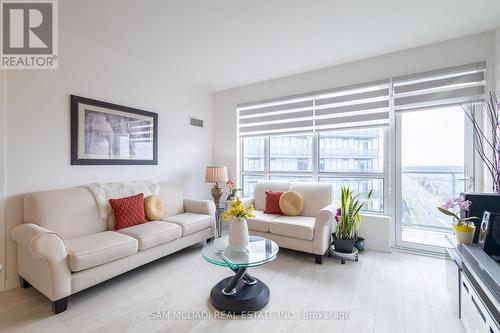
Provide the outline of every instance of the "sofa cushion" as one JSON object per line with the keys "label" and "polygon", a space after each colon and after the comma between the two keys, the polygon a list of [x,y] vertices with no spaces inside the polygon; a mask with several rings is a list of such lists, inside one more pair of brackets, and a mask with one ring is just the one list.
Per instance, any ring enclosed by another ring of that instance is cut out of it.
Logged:
{"label": "sofa cushion", "polygon": [[194,213],[188,213],[190,212],[181,214],[164,218],[162,220],[166,222],[170,222],[179,225],[182,229],[182,236],[185,236],[207,228],[211,227],[213,219],[211,215],[200,214]]}
{"label": "sofa cushion", "polygon": [[136,195],[131,196],[117,199],[109,199],[109,202],[112,208],[115,222],[114,226],[114,230],[116,230],[148,222],[145,215],[144,202],[144,195],[145,194],[141,193]]}
{"label": "sofa cushion", "polygon": [[265,211],[266,198],[265,191],[282,191],[284,192],[289,190],[290,184],[291,183],[279,181],[260,181],[255,185],[254,190],[254,207],[256,210]]}
{"label": "sofa cushion", "polygon": [[73,272],[79,271],[107,263],[133,254],[138,251],[138,241],[131,237],[112,231],[106,231],[66,240],[65,241],[66,247],[68,251],[70,267]]}
{"label": "sofa cushion", "polygon": [[24,201],[24,222],[34,223],[40,226],[48,229],[58,234],[64,239],[69,239],[108,230],[108,226],[99,217],[96,201],[92,193],[86,187],[75,187],[67,189],[55,190],[31,193],[25,196]]}
{"label": "sofa cushion", "polygon": [[180,238],[182,233],[182,229],[179,225],[172,223],[156,221],[146,223],[137,225],[119,230],[118,232],[129,236],[138,240],[138,247],[139,251],[147,249]]}
{"label": "sofa cushion", "polygon": [[315,217],[318,212],[332,202],[332,197],[331,193],[332,189],[330,184],[326,183],[304,183],[293,183],[290,188],[291,191],[297,192],[303,197],[304,205],[303,211],[301,215],[304,216]]}
{"label": "sofa cushion", "polygon": [[247,223],[249,230],[251,230],[263,232],[269,232],[269,225],[271,222],[282,215],[276,214],[267,214],[261,211],[255,210],[254,212],[255,218],[247,218]]}
{"label": "sofa cushion", "polygon": [[308,240],[313,240],[315,218],[311,217],[303,216],[280,216],[272,221],[269,225],[271,233],[284,236]]}
{"label": "sofa cushion", "polygon": [[266,204],[265,208],[264,213],[269,214],[277,214],[282,215],[283,213],[280,207],[280,200],[281,196],[286,192],[280,191],[265,191],[266,199]]}

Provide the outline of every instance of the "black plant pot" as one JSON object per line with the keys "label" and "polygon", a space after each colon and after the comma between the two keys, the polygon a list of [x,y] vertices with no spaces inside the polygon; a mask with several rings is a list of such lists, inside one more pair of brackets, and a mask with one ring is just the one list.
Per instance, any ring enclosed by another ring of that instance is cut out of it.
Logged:
{"label": "black plant pot", "polygon": [[348,239],[346,240],[342,239],[338,239],[334,236],[333,241],[335,251],[343,253],[352,253],[353,251],[355,240],[353,239]]}
{"label": "black plant pot", "polygon": [[365,250],[365,239],[361,237],[358,237],[354,244],[354,248],[355,246],[360,252]]}

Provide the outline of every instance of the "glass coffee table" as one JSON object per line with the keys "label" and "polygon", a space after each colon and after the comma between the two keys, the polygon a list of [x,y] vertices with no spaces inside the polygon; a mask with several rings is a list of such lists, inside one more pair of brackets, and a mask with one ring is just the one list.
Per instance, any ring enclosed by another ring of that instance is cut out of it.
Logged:
{"label": "glass coffee table", "polygon": [[272,261],[276,258],[279,248],[277,244],[271,240],[262,237],[254,236],[250,236],[249,246],[243,251],[235,251],[229,245],[228,237],[219,238],[210,243],[205,245],[202,250],[203,258],[212,264],[229,268],[236,274],[222,280],[213,287],[210,293],[210,301],[217,310],[239,314],[246,312],[251,312],[260,310],[268,303],[270,294],[269,288],[260,280],[252,276],[247,272],[247,268],[262,265]]}

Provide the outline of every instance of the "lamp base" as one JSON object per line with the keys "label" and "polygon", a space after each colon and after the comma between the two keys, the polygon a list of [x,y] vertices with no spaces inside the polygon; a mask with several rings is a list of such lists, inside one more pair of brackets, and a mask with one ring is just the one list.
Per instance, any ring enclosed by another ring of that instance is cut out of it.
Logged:
{"label": "lamp base", "polygon": [[220,208],[220,199],[223,193],[223,191],[221,187],[219,187],[217,182],[211,190],[211,192],[216,208]]}

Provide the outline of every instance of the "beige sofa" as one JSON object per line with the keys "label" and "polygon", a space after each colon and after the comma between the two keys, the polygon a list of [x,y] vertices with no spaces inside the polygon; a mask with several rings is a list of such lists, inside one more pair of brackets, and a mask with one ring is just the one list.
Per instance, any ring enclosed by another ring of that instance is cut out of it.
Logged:
{"label": "beige sofa", "polygon": [[167,216],[160,221],[154,221],[111,232],[108,222],[99,218],[97,203],[94,196],[87,187],[79,187],[26,194],[24,201],[24,223],[16,227],[10,234],[17,244],[17,267],[23,287],[33,286],[53,302],[53,309],[56,314],[67,309],[68,296],[147,263],[199,242],[212,239],[215,233],[214,217],[215,207],[212,201],[183,199],[182,189],[172,184],[160,183],[159,195],[165,203]]}
{"label": "beige sofa", "polygon": [[[255,185],[253,198],[244,198],[245,204],[254,204],[256,218],[248,219],[248,227],[251,234],[268,238],[273,240],[281,247],[314,254],[317,263],[321,264],[323,256],[329,248],[331,239],[331,232],[336,209],[332,203],[331,185],[320,183],[294,183],[270,181],[261,181]],[[304,200],[304,209],[301,216],[287,216],[264,213],[266,198],[265,191],[285,191],[292,190],[301,194]]]}

